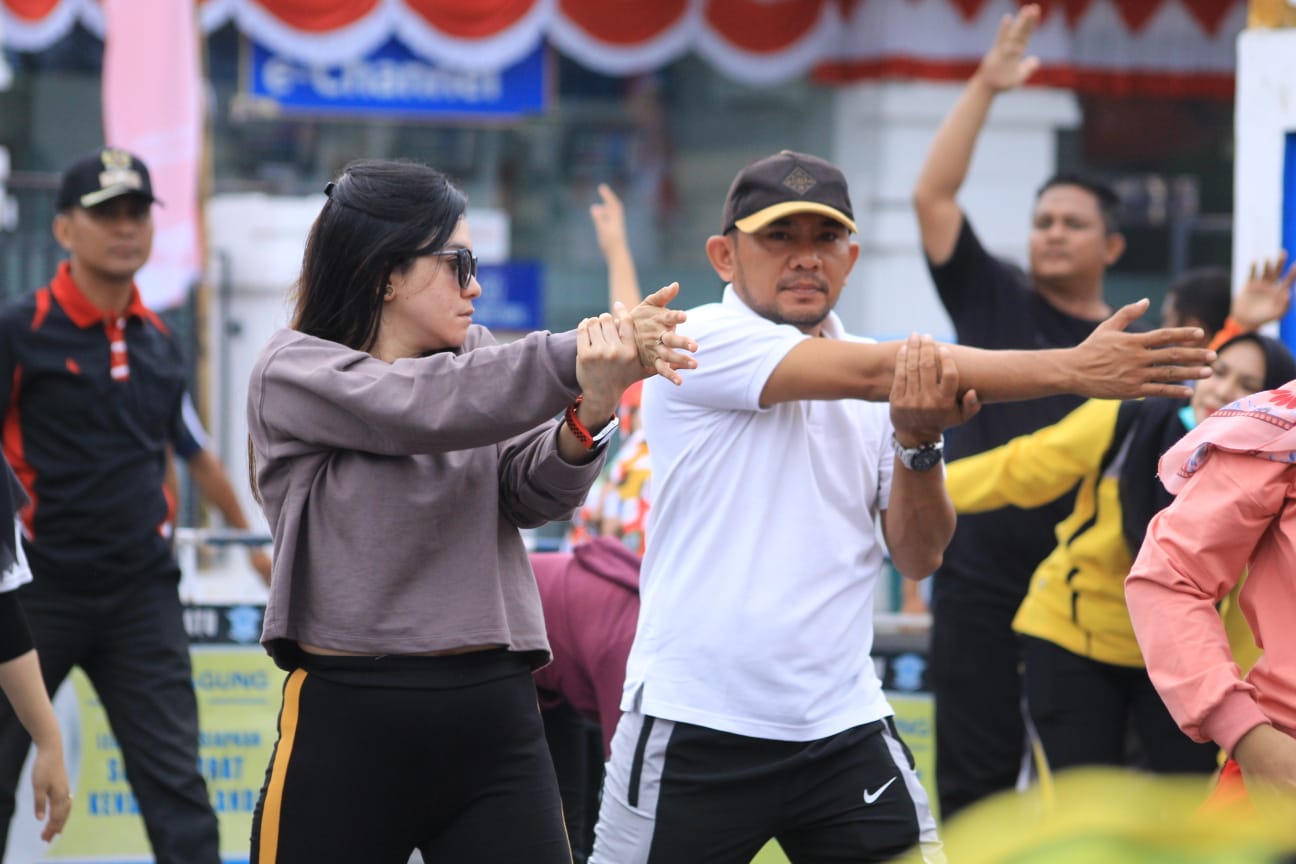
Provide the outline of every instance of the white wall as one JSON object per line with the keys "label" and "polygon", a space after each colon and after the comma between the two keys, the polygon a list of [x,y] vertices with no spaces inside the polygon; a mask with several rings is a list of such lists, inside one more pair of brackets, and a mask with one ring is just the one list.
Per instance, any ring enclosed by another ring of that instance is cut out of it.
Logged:
{"label": "white wall", "polygon": [[1235,125],[1236,134],[1233,257],[1234,285],[1240,285],[1251,260],[1271,257],[1281,245],[1285,135],[1296,130],[1296,29],[1243,31],[1238,40],[1238,62]]}
{"label": "white wall", "polygon": [[[907,335],[911,331],[928,332],[940,339],[952,339],[952,328],[938,300],[923,258],[910,194],[935,131],[964,88],[962,83],[891,82],[862,84],[843,89],[836,98],[836,124],[831,154],[850,182],[862,253],[837,309],[854,332],[884,338]],[[1031,88],[999,96],[980,139],[960,200],[989,250],[1025,264],[1027,230],[1036,188],[1056,170],[1056,130],[1080,124],[1079,110],[1071,91]]]}
{"label": "white wall", "polygon": [[[209,432],[212,447],[223,461],[253,531],[269,531],[248,484],[246,404],[247,385],[254,362],[271,335],[288,323],[291,311],[289,292],[297,277],[308,229],[324,202],[323,195],[290,198],[251,194],[215,196],[207,202],[208,282],[212,291],[207,319],[209,355]],[[230,566],[186,580],[185,587],[195,600],[209,602],[250,602],[264,597],[264,587],[238,554],[220,559]]]}

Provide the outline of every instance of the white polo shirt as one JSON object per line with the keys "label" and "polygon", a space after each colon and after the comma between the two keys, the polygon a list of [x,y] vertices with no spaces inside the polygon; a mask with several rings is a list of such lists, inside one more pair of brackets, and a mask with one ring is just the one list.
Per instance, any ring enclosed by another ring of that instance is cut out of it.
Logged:
{"label": "white polo shirt", "polygon": [[[883,555],[875,527],[875,515],[888,505],[893,459],[888,405],[854,400],[789,402],[761,410],[758,397],[776,365],[806,336],[794,327],[770,322],[748,308],[729,285],[721,302],[692,309],[682,331],[699,342],[698,370],[681,371],[682,387],[654,377],[645,383],[641,410],[653,463],[654,500],[641,581],[641,611],[623,694],[622,709],[752,737],[800,742],[820,738],[891,714],[871,662],[873,594]],[[831,338],[852,339],[831,314],[824,329]]]}

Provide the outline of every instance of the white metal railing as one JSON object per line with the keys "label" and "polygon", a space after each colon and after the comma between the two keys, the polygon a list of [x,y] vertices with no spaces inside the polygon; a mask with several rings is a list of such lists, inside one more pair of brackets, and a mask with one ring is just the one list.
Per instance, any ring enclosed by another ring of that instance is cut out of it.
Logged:
{"label": "white metal railing", "polygon": [[[181,581],[178,590],[183,601],[201,599],[209,573],[216,578],[229,577],[229,568],[206,570],[201,569],[199,550],[203,546],[219,549],[238,547],[247,549],[270,544],[272,539],[269,533],[235,529],[217,529],[178,527],[174,532],[177,560],[181,570]],[[254,573],[249,564],[247,570]],[[261,583],[258,576],[255,583]]]}

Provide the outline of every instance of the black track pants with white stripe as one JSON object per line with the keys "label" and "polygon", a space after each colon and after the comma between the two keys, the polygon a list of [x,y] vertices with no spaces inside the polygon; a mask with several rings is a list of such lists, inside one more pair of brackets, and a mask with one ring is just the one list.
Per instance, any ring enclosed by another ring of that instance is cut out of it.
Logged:
{"label": "black track pants with white stripe", "polygon": [[927,797],[914,770],[912,757],[887,718],[811,742],[789,742],[752,738],[631,713],[622,716],[614,740],[590,864],[747,864],[768,840],[776,838],[794,864],[888,861],[920,844],[928,861],[944,861]]}

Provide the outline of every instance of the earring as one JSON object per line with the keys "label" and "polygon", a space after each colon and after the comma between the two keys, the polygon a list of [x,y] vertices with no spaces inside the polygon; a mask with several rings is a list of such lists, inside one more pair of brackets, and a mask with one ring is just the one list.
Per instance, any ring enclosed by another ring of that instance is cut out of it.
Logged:
{"label": "earring", "polygon": [[394,298],[395,294],[395,289],[393,285],[389,282],[386,287],[384,294],[384,299],[390,299]]}

